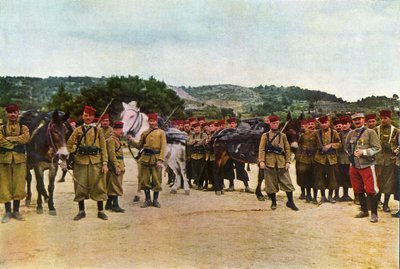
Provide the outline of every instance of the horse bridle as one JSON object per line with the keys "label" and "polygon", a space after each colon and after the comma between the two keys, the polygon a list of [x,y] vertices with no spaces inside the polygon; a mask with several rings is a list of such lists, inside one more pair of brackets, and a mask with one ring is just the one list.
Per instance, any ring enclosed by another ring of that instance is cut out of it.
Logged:
{"label": "horse bridle", "polygon": [[49,122],[46,132],[46,139],[48,143],[53,150],[55,154],[57,153],[58,149],[54,142],[54,140],[52,136],[51,131],[52,130],[55,123],[52,121],[50,122]]}
{"label": "horse bridle", "polygon": [[127,134],[131,134],[133,136],[137,136],[135,135],[139,132],[143,125],[143,117],[141,113],[140,114],[140,110],[128,109],[134,111],[136,114],[136,116],[135,120],[132,125],[129,129],[127,133]]}

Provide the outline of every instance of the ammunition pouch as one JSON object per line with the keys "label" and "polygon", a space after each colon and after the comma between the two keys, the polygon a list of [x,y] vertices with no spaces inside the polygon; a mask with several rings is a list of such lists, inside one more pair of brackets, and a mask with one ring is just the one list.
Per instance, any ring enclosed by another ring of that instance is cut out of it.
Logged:
{"label": "ammunition pouch", "polygon": [[3,153],[13,151],[17,153],[26,153],[26,149],[25,145],[15,145],[13,149],[9,149],[1,147],[0,148],[0,153]]}
{"label": "ammunition pouch", "polygon": [[267,154],[268,153],[272,153],[280,155],[284,155],[284,152],[282,148],[273,146],[266,146],[265,150]]}
{"label": "ammunition pouch", "polygon": [[95,146],[80,146],[78,149],[78,153],[81,155],[96,155],[100,153],[101,153],[101,148],[99,148]]}
{"label": "ammunition pouch", "polygon": [[145,155],[152,155],[159,154],[160,152],[159,150],[155,150],[147,148],[144,148],[142,153]]}
{"label": "ammunition pouch", "polygon": [[334,155],[336,154],[336,150],[332,148],[328,149],[330,150],[324,151],[321,149],[319,149],[319,154],[324,155]]}

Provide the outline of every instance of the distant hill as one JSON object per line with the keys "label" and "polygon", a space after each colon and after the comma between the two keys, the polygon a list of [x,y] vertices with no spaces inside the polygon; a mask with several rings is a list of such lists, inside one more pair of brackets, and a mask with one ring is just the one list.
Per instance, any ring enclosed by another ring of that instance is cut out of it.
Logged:
{"label": "distant hill", "polygon": [[[167,86],[176,92],[179,97],[185,101],[185,107],[189,114],[193,114],[217,117],[220,110],[231,111],[236,114],[244,115],[248,117],[286,111],[291,111],[297,114],[303,112],[317,114],[322,114],[331,112],[342,113],[354,111],[376,112],[384,108],[389,108],[399,111],[399,101],[394,98],[379,96],[366,97],[355,102],[350,103],[331,94],[318,90],[309,90],[294,86],[289,87],[270,85],[251,87],[245,87],[227,84],[209,85],[197,87],[185,87]],[[60,85],[64,85],[66,91],[78,96],[82,89],[92,87],[96,85],[105,85],[108,78],[104,77],[99,78],[93,77],[55,77],[43,78],[21,77],[8,77],[0,77],[0,107],[10,102],[19,102],[23,109],[34,108],[43,108],[51,99],[52,95],[56,93]]]}

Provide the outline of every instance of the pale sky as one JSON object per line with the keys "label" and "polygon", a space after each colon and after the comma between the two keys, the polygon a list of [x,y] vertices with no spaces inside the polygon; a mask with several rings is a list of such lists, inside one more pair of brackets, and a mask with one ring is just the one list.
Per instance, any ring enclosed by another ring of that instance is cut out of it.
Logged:
{"label": "pale sky", "polygon": [[0,76],[87,76],[138,75],[144,78],[151,76],[175,86],[195,86],[226,83],[251,87],[260,85],[295,86],[332,93],[345,100],[352,101],[372,95],[391,95],[400,93],[400,1],[255,1],[220,1],[171,1],[167,0],[153,1],[39,1],[8,1],[0,0]]}

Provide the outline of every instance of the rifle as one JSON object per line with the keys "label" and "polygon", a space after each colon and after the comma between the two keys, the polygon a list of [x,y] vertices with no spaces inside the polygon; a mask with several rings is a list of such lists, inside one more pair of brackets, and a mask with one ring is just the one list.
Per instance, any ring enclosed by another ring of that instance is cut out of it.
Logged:
{"label": "rifle", "polygon": [[99,118],[99,119],[96,124],[95,127],[98,127],[101,122],[101,120],[104,115],[113,101],[115,99],[113,98],[112,98],[109,103],[108,103],[106,107],[103,111]]}

